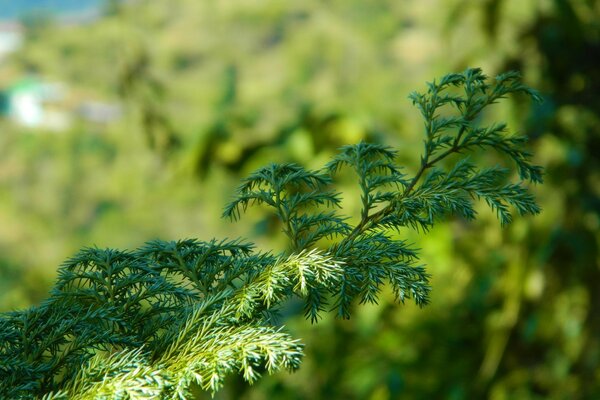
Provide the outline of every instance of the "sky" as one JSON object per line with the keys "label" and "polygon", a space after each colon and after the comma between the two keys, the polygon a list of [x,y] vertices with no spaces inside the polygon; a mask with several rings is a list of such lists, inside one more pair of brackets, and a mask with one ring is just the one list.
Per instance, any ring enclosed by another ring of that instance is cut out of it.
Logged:
{"label": "sky", "polygon": [[21,16],[28,13],[38,11],[38,10],[55,14],[65,14],[81,12],[96,8],[104,1],[102,0],[0,0],[0,19],[17,19]]}

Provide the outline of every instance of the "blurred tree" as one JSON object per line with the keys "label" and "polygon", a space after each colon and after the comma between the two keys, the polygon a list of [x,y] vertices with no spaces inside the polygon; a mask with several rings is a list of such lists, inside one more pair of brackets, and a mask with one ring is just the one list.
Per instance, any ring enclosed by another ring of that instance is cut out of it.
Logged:
{"label": "blurred tree", "polygon": [[175,132],[164,107],[165,91],[164,84],[150,71],[150,56],[144,46],[134,46],[136,47],[122,64],[122,69],[118,78],[119,92],[125,101],[132,104],[139,111],[142,131],[146,136],[147,142],[150,148],[164,157],[180,144],[180,140]]}

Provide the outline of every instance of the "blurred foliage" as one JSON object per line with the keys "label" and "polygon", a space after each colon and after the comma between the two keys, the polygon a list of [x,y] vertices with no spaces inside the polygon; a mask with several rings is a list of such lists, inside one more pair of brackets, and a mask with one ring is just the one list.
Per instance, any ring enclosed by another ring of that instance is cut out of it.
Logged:
{"label": "blurred foliage", "polygon": [[[402,237],[420,246],[432,276],[432,303],[417,314],[413,306],[393,307],[391,291],[378,305],[360,309],[351,321],[328,319],[311,328],[298,318],[285,322],[307,344],[304,367],[292,375],[278,374],[260,381],[252,389],[232,379],[220,398],[260,399],[267,398],[395,398],[590,399],[600,397],[600,168],[600,96],[600,4],[593,0],[452,0],[287,2],[248,0],[213,2],[154,0],[110,4],[104,17],[84,25],[49,24],[28,39],[23,49],[0,67],[0,84],[6,84],[26,71],[68,83],[76,99],[95,98],[125,104],[123,119],[104,127],[81,121],[64,133],[35,132],[0,121],[0,303],[3,310],[24,307],[45,297],[59,263],[84,245],[134,247],[151,238],[263,236],[258,243],[271,249],[275,224],[256,215],[246,224],[224,225],[217,217],[237,179],[269,161],[297,162],[311,168],[328,159],[337,147],[364,139],[408,149],[421,145],[423,126],[406,97],[416,84],[448,71],[478,65],[492,74],[509,69],[521,70],[527,83],[543,92],[545,103],[531,108],[522,98],[498,106],[483,119],[503,119],[531,137],[537,164],[546,167],[546,184],[536,189],[543,211],[537,219],[518,221],[501,231],[482,207],[480,222],[455,221],[435,228],[424,240],[420,235],[402,231]],[[418,167],[418,152],[401,152],[401,163]]]}

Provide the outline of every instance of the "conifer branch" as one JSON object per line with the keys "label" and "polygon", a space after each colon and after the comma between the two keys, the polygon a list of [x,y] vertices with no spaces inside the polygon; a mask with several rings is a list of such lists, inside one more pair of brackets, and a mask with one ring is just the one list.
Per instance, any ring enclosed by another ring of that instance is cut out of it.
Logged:
{"label": "conifer branch", "polygon": [[[312,171],[295,164],[272,164],[258,170],[242,182],[233,201],[226,206],[222,215],[236,221],[252,205],[267,205],[279,219],[290,244],[290,252],[278,254],[257,252],[252,244],[241,240],[213,240],[205,243],[192,239],[169,241],[154,240],[131,252],[111,249],[85,248],[61,266],[49,299],[27,310],[0,314],[0,398],[85,399],[126,398],[191,399],[190,387],[193,383],[212,393],[219,391],[227,374],[240,373],[250,384],[260,377],[260,371],[292,370],[299,367],[304,346],[273,322],[273,314],[291,297],[303,301],[305,317],[316,323],[323,312],[334,311],[342,318],[349,318],[356,303],[377,303],[383,284],[389,284],[399,303],[411,298],[420,306],[429,303],[429,277],[416,252],[406,241],[396,239],[390,231],[407,227],[426,231],[449,213],[475,219],[474,200],[483,199],[497,215],[502,225],[512,222],[512,208],[522,215],[541,212],[525,184],[542,182],[542,168],[531,163],[531,154],[523,149],[526,137],[508,134],[504,123],[481,127],[475,123],[485,108],[511,93],[524,93],[539,101],[538,93],[520,83],[518,73],[501,74],[491,83],[479,69],[469,69],[428,84],[427,93],[409,96],[424,118],[425,135],[424,150],[418,170],[410,179],[396,163],[396,151],[380,144],[362,143],[346,146],[320,171]],[[361,206],[356,225],[351,226],[349,216],[341,215],[341,194],[333,189],[336,172],[349,167],[357,177]],[[451,156],[483,148],[494,150],[512,160],[520,180],[510,183],[511,170],[499,166],[481,167],[464,156],[446,170],[440,165]]]}

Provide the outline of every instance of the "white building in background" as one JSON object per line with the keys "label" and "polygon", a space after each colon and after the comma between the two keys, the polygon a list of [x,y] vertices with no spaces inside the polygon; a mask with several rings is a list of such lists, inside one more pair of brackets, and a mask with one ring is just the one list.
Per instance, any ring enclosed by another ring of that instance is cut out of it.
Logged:
{"label": "white building in background", "polygon": [[67,130],[71,127],[74,121],[82,121],[98,125],[108,125],[119,120],[123,114],[122,106],[117,103],[86,99],[77,99],[65,84],[47,82],[33,76],[20,79],[4,89],[0,88],[0,116],[12,121],[17,126],[58,132]]}
{"label": "white building in background", "polygon": [[67,129],[71,123],[71,118],[69,114],[59,106],[65,97],[65,89],[64,85],[57,83],[46,83],[33,78],[26,78],[17,82],[2,92],[3,98],[3,106],[1,112],[18,125],[33,128],[41,128],[56,131],[61,131]]}
{"label": "white building in background", "polygon": [[7,57],[7,56],[16,51],[22,46],[24,38],[24,28],[20,23],[13,21],[0,21],[0,62],[4,61]]}

